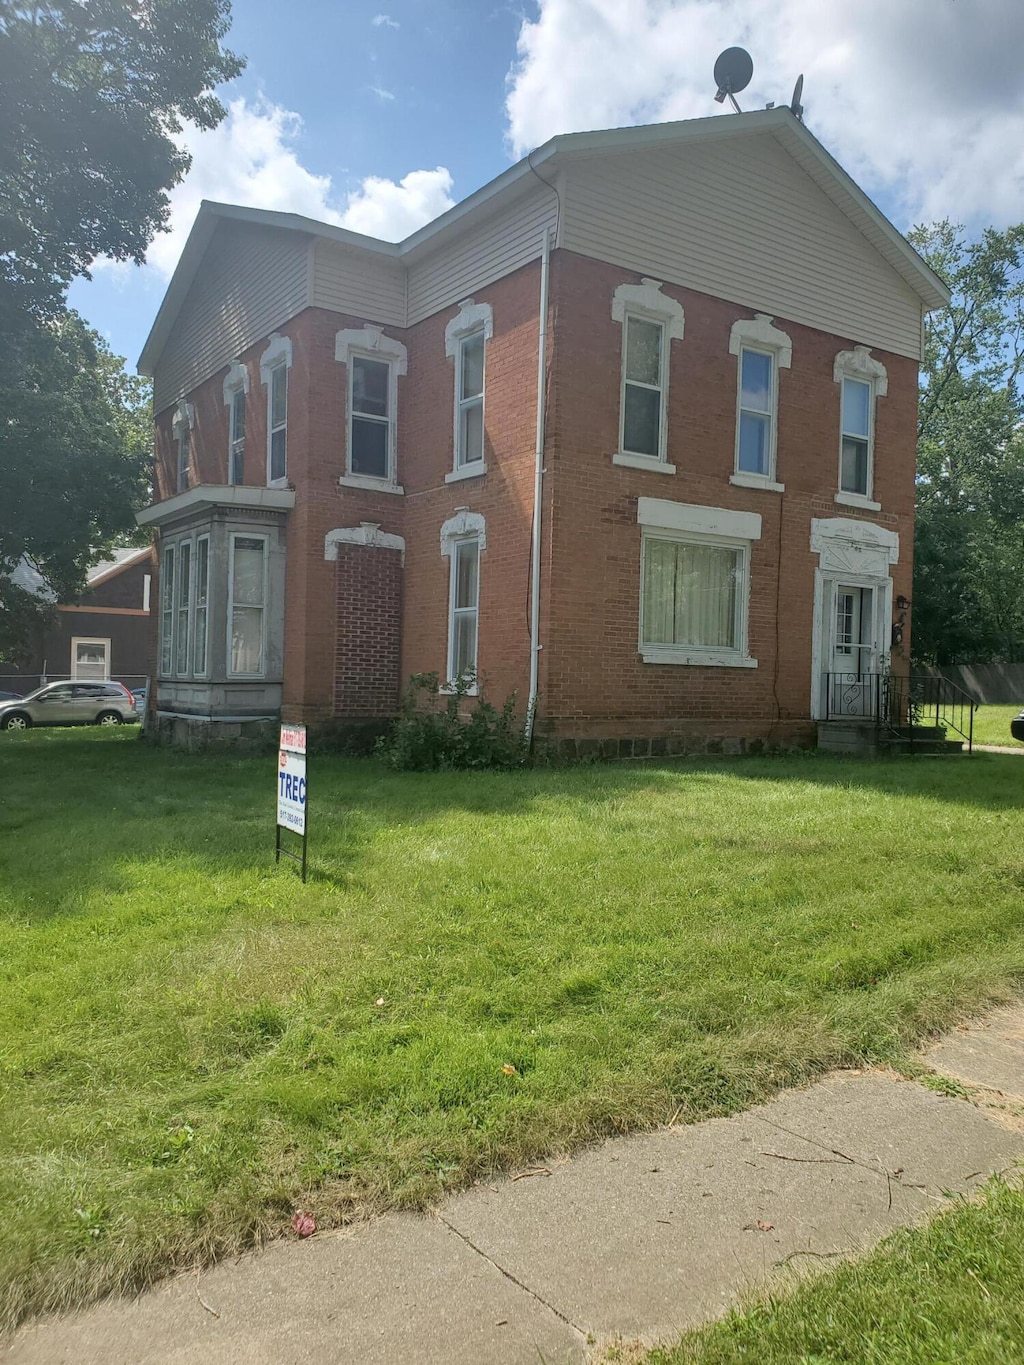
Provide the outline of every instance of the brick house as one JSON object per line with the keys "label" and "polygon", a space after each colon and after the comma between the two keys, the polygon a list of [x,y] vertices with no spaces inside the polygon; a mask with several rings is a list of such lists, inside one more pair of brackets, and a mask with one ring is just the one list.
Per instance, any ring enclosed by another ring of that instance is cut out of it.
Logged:
{"label": "brick house", "polygon": [[155,384],[157,500],[139,518],[159,533],[157,730],[183,741],[237,737],[265,717],[341,726],[393,715],[402,680],[414,672],[476,670],[489,698],[535,698],[535,735],[575,751],[639,752],[813,742],[816,722],[828,715],[831,674],[859,680],[907,663],[912,555],[918,367],[924,313],[948,301],[944,286],[788,108],[556,138],[403,243],[388,244],[294,215],[204,203],[139,362]]}

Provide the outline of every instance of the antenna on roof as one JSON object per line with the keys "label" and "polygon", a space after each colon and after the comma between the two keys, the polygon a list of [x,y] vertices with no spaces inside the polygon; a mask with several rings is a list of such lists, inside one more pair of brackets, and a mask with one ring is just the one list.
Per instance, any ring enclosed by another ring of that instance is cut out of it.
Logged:
{"label": "antenna on roof", "polygon": [[742,112],[734,96],[747,87],[752,77],[753,69],[752,59],[745,49],[733,47],[722,52],[716,60],[713,73],[717,85],[716,102],[721,103],[728,97],[735,111]]}
{"label": "antenna on roof", "polygon": [[798,76],[794,89],[790,107],[791,111],[798,121],[802,122],[803,110],[803,106],[801,102],[802,96],[804,78],[802,74]]}

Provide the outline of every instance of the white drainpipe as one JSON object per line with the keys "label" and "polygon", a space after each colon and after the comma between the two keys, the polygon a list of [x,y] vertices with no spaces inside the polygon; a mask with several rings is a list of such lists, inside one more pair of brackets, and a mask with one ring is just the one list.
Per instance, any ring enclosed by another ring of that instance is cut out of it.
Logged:
{"label": "white drainpipe", "polygon": [[536,449],[531,561],[530,660],[530,676],[526,728],[527,745],[532,746],[535,713],[538,699],[540,638],[541,538],[543,468],[545,427],[546,351],[548,323],[548,297],[550,254],[550,228],[545,228],[541,264],[537,398]]}

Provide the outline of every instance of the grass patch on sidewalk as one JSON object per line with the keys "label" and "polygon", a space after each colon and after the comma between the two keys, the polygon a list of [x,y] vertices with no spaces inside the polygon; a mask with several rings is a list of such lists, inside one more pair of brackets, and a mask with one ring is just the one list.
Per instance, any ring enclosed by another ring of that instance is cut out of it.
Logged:
{"label": "grass patch on sidewalk", "polygon": [[311,759],[310,883],[272,864],[274,761],[155,752],[129,732],[37,731],[0,737],[0,1311],[6,1323],[244,1248],[286,1228],[295,1209],[310,1210],[321,1227],[383,1208],[418,1207],[475,1177],[630,1128],[729,1113],[836,1064],[896,1058],[920,1035],[1009,992],[1024,974],[1024,857],[1019,840],[1024,770],[1013,756],[873,764],[810,756],[494,773],[391,775],[369,760]]}
{"label": "grass patch on sidewalk", "polygon": [[725,1319],[687,1337],[678,1348],[647,1354],[644,1365],[785,1365],[845,1362],[849,1365],[920,1365],[924,1362],[969,1362],[987,1365],[1017,1365],[1024,1357],[1024,1193],[1000,1180],[989,1183],[981,1203],[961,1204],[923,1229],[897,1231],[865,1258],[830,1271],[788,1294],[776,1294],[749,1308],[733,1310]]}

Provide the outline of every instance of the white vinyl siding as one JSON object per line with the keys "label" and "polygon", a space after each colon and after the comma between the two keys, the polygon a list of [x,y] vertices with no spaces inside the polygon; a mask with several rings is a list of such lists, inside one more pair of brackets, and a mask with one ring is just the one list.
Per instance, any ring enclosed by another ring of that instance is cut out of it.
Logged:
{"label": "white vinyl siding", "polygon": [[[720,140],[702,146],[594,156],[569,165],[565,172],[560,246],[760,311],[839,335],[860,337],[884,349],[918,359],[921,341],[921,304],[907,283],[772,136],[763,135],[742,143]],[[756,215],[757,233],[750,232],[752,211]]]}
{"label": "white vinyl siding", "polygon": [[486,285],[541,257],[545,227],[554,229],[556,212],[555,197],[552,191],[538,187],[537,191],[529,190],[516,204],[440,246],[433,244],[413,250],[408,258],[407,322],[410,326],[426,317],[471,295]]}
{"label": "white vinyl siding", "polygon": [[190,393],[224,366],[225,358],[242,354],[308,305],[308,239],[300,232],[244,224],[219,223],[161,355],[154,374],[154,411],[160,413],[183,393]]}
{"label": "white vinyl siding", "polygon": [[232,534],[229,565],[228,672],[230,676],[249,677],[261,676],[265,673],[267,577],[267,537]]}
{"label": "white vinyl siding", "polygon": [[375,258],[368,252],[348,249],[330,242],[317,241],[314,253],[312,305],[359,318],[365,318],[387,326],[404,327],[406,318],[406,283],[404,266],[396,260]]}

